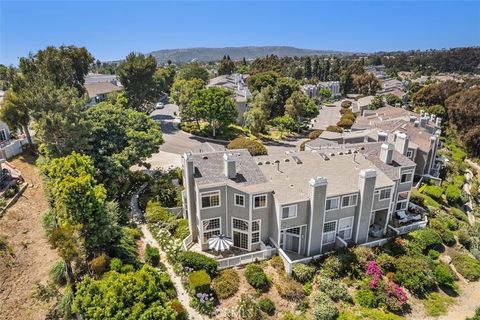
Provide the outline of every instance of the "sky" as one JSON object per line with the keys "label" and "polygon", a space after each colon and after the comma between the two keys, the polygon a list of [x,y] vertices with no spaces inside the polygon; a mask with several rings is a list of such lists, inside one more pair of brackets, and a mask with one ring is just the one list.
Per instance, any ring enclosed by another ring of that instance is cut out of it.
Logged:
{"label": "sky", "polygon": [[84,46],[98,59],[104,61],[123,59],[131,51],[146,53],[161,49],[204,47],[287,45],[301,48],[366,52],[460,47],[480,45],[480,2],[443,1],[437,2],[395,1],[338,1],[332,2],[320,1],[296,2],[284,1],[243,2],[227,1],[206,2],[202,1],[187,2],[183,1],[170,2],[160,1],[33,1],[0,1],[0,63],[17,65],[19,58],[51,45],[69,45]]}

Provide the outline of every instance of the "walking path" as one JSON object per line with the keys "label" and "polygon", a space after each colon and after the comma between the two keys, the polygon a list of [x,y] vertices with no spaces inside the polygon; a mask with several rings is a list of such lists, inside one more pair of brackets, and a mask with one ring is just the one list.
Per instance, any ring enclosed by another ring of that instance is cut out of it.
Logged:
{"label": "walking path", "polygon": [[144,236],[145,244],[149,244],[154,247],[158,248],[159,252],[160,252],[161,260],[165,266],[173,284],[176,288],[178,299],[184,307],[189,315],[189,319],[198,320],[202,320],[203,318],[197,311],[190,306],[190,296],[184,288],[180,277],[174,272],[173,267],[166,258],[166,255],[160,247],[157,242],[153,237],[148,228],[145,224],[139,226],[142,231]]}
{"label": "walking path", "polygon": [[174,272],[173,267],[168,261],[166,257],[166,254],[152,235],[146,224],[142,224],[143,218],[143,213],[138,204],[138,199],[139,195],[146,187],[148,183],[144,183],[134,194],[130,200],[131,216],[131,220],[137,224],[143,232],[144,244],[149,244],[159,250],[162,263],[164,264],[174,286],[176,290],[178,299],[189,315],[189,319],[196,320],[202,320],[203,318],[197,311],[190,306],[190,296],[184,288],[180,277]]}

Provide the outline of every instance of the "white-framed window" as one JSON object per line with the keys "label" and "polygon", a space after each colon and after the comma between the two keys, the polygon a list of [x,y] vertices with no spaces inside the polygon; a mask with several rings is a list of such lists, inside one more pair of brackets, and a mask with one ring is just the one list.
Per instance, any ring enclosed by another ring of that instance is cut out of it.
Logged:
{"label": "white-framed window", "polygon": [[291,234],[300,235],[301,231],[301,228],[299,227],[295,227],[293,228],[287,229],[286,232],[287,233]]}
{"label": "white-framed window", "polygon": [[330,221],[332,222],[327,222],[324,224],[323,231],[323,245],[334,243],[335,243],[336,233],[336,227],[337,221]]}
{"label": "white-framed window", "polygon": [[404,171],[401,176],[401,183],[404,183],[411,182],[413,178],[413,170],[406,170],[408,171]]}
{"label": "white-framed window", "polygon": [[201,207],[202,209],[207,208],[211,208],[220,207],[220,191],[211,191],[213,192],[209,192],[201,193]]}
{"label": "white-framed window", "polygon": [[8,134],[7,136],[7,131],[5,129],[1,129],[3,130],[0,130],[0,141],[2,142],[7,140]]}
{"label": "white-framed window", "polygon": [[396,209],[397,210],[406,210],[407,208],[407,203],[409,202],[405,201],[401,201],[403,202],[397,202]]}
{"label": "white-framed window", "polygon": [[346,217],[348,218],[343,218],[339,220],[338,225],[338,233],[339,237],[345,240],[350,240],[352,236],[353,222],[354,218],[352,217]]}
{"label": "white-framed window", "polygon": [[358,205],[357,204],[357,194],[352,194],[354,195],[350,195],[344,196],[342,198],[342,208],[354,206]]}
{"label": "white-framed window", "polygon": [[251,238],[252,236],[251,240],[252,244],[261,242],[260,241],[260,236],[261,224],[261,220],[256,220],[251,222],[251,232],[252,230]]}
{"label": "white-framed window", "polygon": [[245,207],[245,196],[240,194],[234,194],[235,200],[235,206],[244,207]]}
{"label": "white-framed window", "polygon": [[397,200],[398,201],[406,201],[410,198],[409,197],[410,192],[408,191],[404,191],[406,192],[402,192],[398,193]]}
{"label": "white-framed window", "polygon": [[334,210],[339,209],[340,199],[339,197],[336,197],[332,198],[327,198],[326,203],[326,211]]}
{"label": "white-framed window", "polygon": [[241,230],[244,231],[248,231],[248,221],[240,219],[234,218],[233,219],[233,229]]}
{"label": "white-framed window", "polygon": [[408,149],[407,152],[407,157],[411,159],[413,158],[414,150],[412,149]]}
{"label": "white-framed window", "polygon": [[261,195],[258,195],[254,196],[254,208],[256,209],[261,208],[265,208],[267,205],[267,195],[265,194]]}
{"label": "white-framed window", "polygon": [[208,239],[214,236],[222,234],[221,233],[221,218],[211,218],[213,219],[208,219],[202,220],[202,222],[203,242],[205,243],[209,240]]}
{"label": "white-framed window", "polygon": [[286,206],[282,207],[282,219],[288,219],[297,217],[297,205],[288,205],[290,206]]}
{"label": "white-framed window", "polygon": [[381,200],[390,199],[391,193],[391,189],[389,188],[385,188],[387,189],[381,189],[379,192],[379,200]]}

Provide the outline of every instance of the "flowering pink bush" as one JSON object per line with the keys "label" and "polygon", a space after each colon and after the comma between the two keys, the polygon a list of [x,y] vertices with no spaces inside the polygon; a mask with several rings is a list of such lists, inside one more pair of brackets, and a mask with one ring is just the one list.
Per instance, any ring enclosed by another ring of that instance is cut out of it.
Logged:
{"label": "flowering pink bush", "polygon": [[392,281],[388,281],[385,285],[386,303],[387,307],[392,311],[400,311],[407,302],[408,298],[406,293],[403,288],[402,288]]}
{"label": "flowering pink bush", "polygon": [[366,272],[367,275],[372,277],[372,279],[369,285],[372,290],[376,289],[379,281],[381,280],[382,276],[382,272],[380,268],[376,262],[372,260],[368,262]]}

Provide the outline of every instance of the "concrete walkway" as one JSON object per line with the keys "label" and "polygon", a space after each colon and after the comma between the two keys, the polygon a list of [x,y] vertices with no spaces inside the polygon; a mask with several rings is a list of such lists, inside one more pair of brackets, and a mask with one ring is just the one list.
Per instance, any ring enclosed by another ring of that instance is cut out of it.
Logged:
{"label": "concrete walkway", "polygon": [[197,320],[201,320],[204,318],[197,311],[190,306],[190,296],[184,288],[182,284],[181,277],[174,273],[173,266],[167,261],[166,255],[153,237],[148,228],[145,224],[139,226],[143,232],[145,245],[148,244],[159,249],[162,263],[164,264],[174,286],[177,292],[178,299],[184,307],[189,315],[189,319]]}

